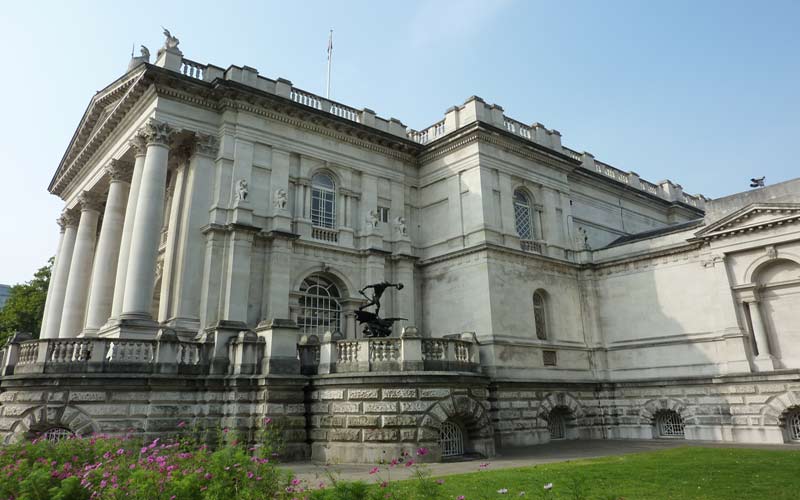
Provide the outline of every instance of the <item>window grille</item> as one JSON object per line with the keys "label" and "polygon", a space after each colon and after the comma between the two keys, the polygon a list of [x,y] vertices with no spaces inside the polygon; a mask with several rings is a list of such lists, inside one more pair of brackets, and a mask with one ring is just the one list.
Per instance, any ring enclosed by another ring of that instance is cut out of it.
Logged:
{"label": "window grille", "polygon": [[533,227],[531,215],[531,205],[528,196],[520,190],[514,192],[514,209],[516,229],[518,235],[521,240],[533,240]]}
{"label": "window grille", "polygon": [[327,331],[341,331],[341,306],[339,300],[341,296],[337,287],[330,281],[320,276],[310,276],[304,280],[300,288],[302,295],[299,301],[301,310],[297,322],[303,333],[321,336]]}
{"label": "window grille", "polygon": [[557,356],[556,351],[550,350],[542,350],[543,360],[543,366],[557,366]]}
{"label": "window grille", "polygon": [[788,413],[786,420],[786,425],[788,436],[790,441],[800,442],[800,408],[797,408]]}
{"label": "window grille", "polygon": [[546,304],[544,295],[540,290],[533,293],[533,301],[535,328],[537,338],[541,340],[546,340],[548,337],[547,333]]}
{"label": "window grille", "polygon": [[455,457],[461,456],[464,454],[463,435],[461,428],[456,424],[447,420],[442,425],[440,432],[440,445],[442,456],[442,458]]}
{"label": "window grille", "polygon": [[73,432],[68,429],[61,427],[55,427],[49,429],[43,433],[42,438],[47,441],[52,443],[56,443],[60,441],[65,439],[69,439],[75,436]]}
{"label": "window grille", "polygon": [[335,228],[335,199],[336,195],[335,190],[335,185],[331,177],[325,174],[315,174],[312,179],[311,219],[314,226],[331,229]]}
{"label": "window grille", "polygon": [[561,410],[556,409],[551,411],[548,417],[548,432],[549,430],[551,440],[560,440],[565,438],[566,432],[566,428],[564,414]]}
{"label": "window grille", "polygon": [[680,415],[677,412],[670,410],[658,412],[656,420],[657,428],[659,437],[665,437],[669,438],[678,437],[684,437],[684,422]]}

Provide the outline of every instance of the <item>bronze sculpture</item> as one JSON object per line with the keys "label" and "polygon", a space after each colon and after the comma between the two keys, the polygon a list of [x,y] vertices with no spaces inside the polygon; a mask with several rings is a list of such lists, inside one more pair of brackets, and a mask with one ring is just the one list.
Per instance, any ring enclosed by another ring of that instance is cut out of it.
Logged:
{"label": "bronze sculpture", "polygon": [[[387,337],[391,335],[392,326],[395,321],[408,319],[399,317],[389,318],[380,318],[379,315],[381,305],[380,300],[387,288],[395,287],[398,291],[403,289],[403,283],[390,283],[386,281],[366,286],[359,290],[360,294],[367,299],[367,302],[359,307],[355,312],[355,316],[357,321],[365,326],[362,331],[364,337]],[[372,288],[372,295],[371,297],[364,292]],[[365,310],[372,306],[376,307],[374,312]]]}

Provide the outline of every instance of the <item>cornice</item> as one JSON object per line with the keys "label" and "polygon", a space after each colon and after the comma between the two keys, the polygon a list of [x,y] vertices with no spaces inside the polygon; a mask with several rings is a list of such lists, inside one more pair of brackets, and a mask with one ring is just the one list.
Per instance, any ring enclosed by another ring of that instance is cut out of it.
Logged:
{"label": "cornice", "polygon": [[[91,157],[147,89],[150,79],[145,72],[136,71],[123,76],[107,88],[117,86],[100,97],[95,96],[91,102],[64,155],[52,179],[48,189],[52,194],[60,195],[66,187],[77,175],[86,161]],[[103,122],[98,124],[97,120],[103,115],[103,110],[114,101],[118,101],[113,110],[105,116]]]}
{"label": "cornice", "polygon": [[[747,207],[723,218],[698,231],[690,241],[708,241],[736,236],[742,234],[800,222],[800,204],[772,204],[766,203]],[[777,214],[776,218],[748,224],[747,220],[753,216],[760,214]]]}

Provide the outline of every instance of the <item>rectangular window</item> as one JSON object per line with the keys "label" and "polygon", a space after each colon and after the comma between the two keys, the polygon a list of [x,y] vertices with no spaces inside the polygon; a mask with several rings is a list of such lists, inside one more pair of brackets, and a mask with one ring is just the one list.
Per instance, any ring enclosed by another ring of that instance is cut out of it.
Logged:
{"label": "rectangular window", "polygon": [[388,223],[389,219],[389,208],[387,207],[380,207],[379,205],[378,210],[378,217],[379,221],[384,223]]}
{"label": "rectangular window", "polygon": [[550,350],[542,350],[543,362],[543,366],[557,366],[557,355],[556,351]]}

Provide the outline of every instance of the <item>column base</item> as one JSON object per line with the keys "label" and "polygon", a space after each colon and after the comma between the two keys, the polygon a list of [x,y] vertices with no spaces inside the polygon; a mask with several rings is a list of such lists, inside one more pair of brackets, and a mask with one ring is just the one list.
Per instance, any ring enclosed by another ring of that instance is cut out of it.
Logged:
{"label": "column base", "polygon": [[113,338],[143,340],[154,340],[161,325],[148,316],[133,313],[135,314],[124,314],[119,318],[110,319],[108,324],[99,330],[97,336],[101,338]]}
{"label": "column base", "polygon": [[200,333],[200,322],[198,318],[182,317],[172,317],[161,323],[161,327],[167,327],[175,332],[180,340],[185,341],[190,341],[195,339]]}
{"label": "column base", "polygon": [[213,346],[210,356],[210,374],[227,374],[229,361],[228,354],[228,343],[230,339],[237,336],[240,332],[248,330],[246,323],[237,321],[219,320],[216,324],[206,329],[197,336],[194,340],[204,343],[211,343]]}
{"label": "column base", "polygon": [[759,356],[754,359],[753,363],[755,368],[757,372],[761,372],[774,371],[776,367],[775,364],[775,358],[770,355],[766,356]]}
{"label": "column base", "polygon": [[100,329],[96,328],[86,328],[76,337],[79,338],[93,338],[98,336],[98,333]]}

